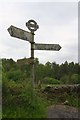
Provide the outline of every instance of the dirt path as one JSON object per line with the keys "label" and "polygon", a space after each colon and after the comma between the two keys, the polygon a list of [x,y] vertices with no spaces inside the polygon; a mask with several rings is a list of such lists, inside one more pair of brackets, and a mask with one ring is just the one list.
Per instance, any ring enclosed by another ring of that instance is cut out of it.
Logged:
{"label": "dirt path", "polygon": [[80,113],[77,108],[72,107],[64,105],[54,105],[56,106],[51,106],[49,107],[47,113],[48,111],[48,118],[80,118]]}

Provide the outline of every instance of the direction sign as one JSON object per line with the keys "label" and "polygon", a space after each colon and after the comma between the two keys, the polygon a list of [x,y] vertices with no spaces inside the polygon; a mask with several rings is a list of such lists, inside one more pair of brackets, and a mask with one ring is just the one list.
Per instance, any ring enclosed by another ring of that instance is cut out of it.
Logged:
{"label": "direction sign", "polygon": [[34,46],[34,50],[50,50],[59,51],[61,48],[62,47],[58,44],[39,44],[35,43]]}
{"label": "direction sign", "polygon": [[35,36],[34,32],[39,28],[39,24],[38,26],[37,23],[33,20],[29,20],[26,24],[26,25],[31,32],[27,32],[27,31],[21,29],[11,25],[8,29],[8,31],[12,37],[18,38],[24,40],[29,41],[31,45],[31,58],[29,60],[30,63],[32,67],[31,68],[32,85],[32,89],[33,88],[32,94],[33,100],[34,98],[34,81],[35,77],[34,72],[34,50],[50,50],[59,51],[61,48],[62,47],[58,44],[43,44],[35,43],[34,40],[34,34]]}
{"label": "direction sign", "polygon": [[30,41],[31,43],[32,39],[32,34],[31,33],[16,27],[11,25],[8,29],[8,31],[12,37],[15,37],[23,40]]}

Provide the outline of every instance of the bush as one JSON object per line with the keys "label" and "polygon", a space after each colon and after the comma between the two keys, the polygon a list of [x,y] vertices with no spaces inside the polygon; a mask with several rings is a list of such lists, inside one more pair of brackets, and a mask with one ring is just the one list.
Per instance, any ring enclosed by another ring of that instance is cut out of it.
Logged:
{"label": "bush", "polygon": [[76,84],[80,84],[80,82],[79,75],[77,74],[73,74],[71,77],[71,83]]}
{"label": "bush", "polygon": [[60,81],[56,79],[48,77],[45,77],[42,81],[42,83],[47,84],[60,84]]}
{"label": "bush", "polygon": [[21,81],[19,84],[19,82],[17,83],[16,81],[4,79],[3,82],[3,103],[2,101],[3,107],[3,118],[36,118],[34,117],[40,118],[45,117],[45,105],[41,98],[36,95],[35,90],[34,93],[34,97],[32,94],[33,90],[32,92],[31,80],[26,80],[29,82],[24,81],[23,80],[21,84]]}
{"label": "bush", "polygon": [[62,84],[80,84],[80,75],[76,74],[71,74],[73,75],[64,75],[63,78],[62,76],[60,80]]}
{"label": "bush", "polygon": [[65,76],[62,76],[60,80],[62,84],[68,84],[69,82],[69,76],[67,75],[63,75]]}
{"label": "bush", "polygon": [[7,74],[7,78],[10,80],[18,81],[19,79],[19,82],[22,76],[22,72],[19,70],[10,70]]}

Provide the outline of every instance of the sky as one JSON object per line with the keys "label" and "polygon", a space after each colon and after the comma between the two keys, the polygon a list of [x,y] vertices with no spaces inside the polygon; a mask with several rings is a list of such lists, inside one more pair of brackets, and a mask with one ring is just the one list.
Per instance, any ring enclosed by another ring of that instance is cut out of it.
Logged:
{"label": "sky", "polygon": [[73,62],[78,62],[78,2],[70,1],[72,2],[47,2],[49,1],[40,2],[39,0],[34,2],[25,0],[21,1],[17,0],[12,2],[9,1],[5,2],[5,0],[1,0],[0,3],[0,58],[13,58],[13,60],[21,59],[25,57],[28,58],[32,57],[31,56],[30,44],[28,41],[24,41],[17,38],[11,37],[8,32],[7,29],[12,25],[27,31],[29,31],[25,24],[31,19],[35,20],[39,26],[39,28],[35,33],[34,39],[35,43],[55,44],[59,44],[62,48],[58,51],[49,51],[35,50],[35,57],[39,58],[40,63],[41,63],[45,64],[47,61],[59,63],[60,64],[66,62],[64,61]]}

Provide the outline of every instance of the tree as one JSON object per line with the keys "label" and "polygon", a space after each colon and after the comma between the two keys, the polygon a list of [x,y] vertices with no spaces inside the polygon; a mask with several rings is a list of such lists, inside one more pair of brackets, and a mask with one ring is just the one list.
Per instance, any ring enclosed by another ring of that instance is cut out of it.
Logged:
{"label": "tree", "polygon": [[42,64],[40,64],[36,66],[35,71],[35,77],[37,84],[40,79],[41,81],[43,77],[44,79],[45,73],[44,65]]}
{"label": "tree", "polygon": [[73,74],[74,72],[74,62],[71,62],[71,64],[70,62],[68,66],[69,70],[69,74]]}
{"label": "tree", "polygon": [[75,74],[79,74],[80,73],[79,68],[80,68],[79,63],[75,63],[74,68],[74,72]]}
{"label": "tree", "polygon": [[45,71],[45,78],[46,76],[49,77],[51,76],[51,63],[48,61],[45,65],[44,67]]}
{"label": "tree", "polygon": [[13,59],[2,59],[2,65],[6,71],[8,71],[12,68],[15,68],[16,70],[16,63],[17,62],[13,61]]}
{"label": "tree", "polygon": [[56,62],[53,62],[52,65],[51,74],[52,72],[51,77],[52,77],[56,79],[59,79],[59,73],[58,75],[59,69],[59,64],[56,64]]}

